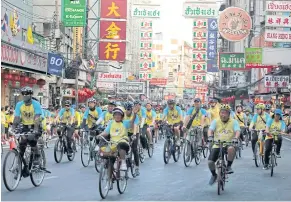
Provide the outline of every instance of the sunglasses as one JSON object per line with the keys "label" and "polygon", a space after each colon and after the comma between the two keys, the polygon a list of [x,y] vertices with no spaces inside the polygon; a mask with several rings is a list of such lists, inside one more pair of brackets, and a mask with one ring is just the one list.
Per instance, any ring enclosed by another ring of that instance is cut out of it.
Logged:
{"label": "sunglasses", "polygon": [[22,93],[22,95],[28,96],[26,95],[31,95],[31,93],[25,92],[27,93]]}
{"label": "sunglasses", "polygon": [[70,107],[70,105],[65,105],[65,107]]}

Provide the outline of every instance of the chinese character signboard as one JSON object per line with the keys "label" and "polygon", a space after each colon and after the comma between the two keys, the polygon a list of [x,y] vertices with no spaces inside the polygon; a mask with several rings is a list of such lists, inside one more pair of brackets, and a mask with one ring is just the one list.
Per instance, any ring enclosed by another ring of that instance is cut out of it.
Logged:
{"label": "chinese character signboard", "polygon": [[276,87],[283,88],[287,88],[289,84],[289,77],[290,77],[289,75],[285,76],[279,76],[269,75],[265,75],[265,87],[276,88]]}
{"label": "chinese character signboard", "polygon": [[126,21],[100,21],[100,39],[112,40],[116,39],[121,40],[126,40]]}
{"label": "chinese character signboard", "polygon": [[101,0],[101,18],[120,19],[127,19],[127,0]]}
{"label": "chinese character signboard", "polygon": [[162,86],[166,86],[167,84],[167,79],[165,78],[151,78],[150,83],[152,85]]}
{"label": "chinese character signboard", "polygon": [[216,31],[208,31],[207,44],[208,44],[207,47],[207,58],[210,59],[215,59],[217,55],[217,36],[218,32]]}
{"label": "chinese character signboard", "polygon": [[241,41],[245,39],[249,34],[252,27],[252,21],[250,15],[244,10],[240,8],[236,7],[229,7],[222,11],[219,16],[219,20],[218,29],[220,34],[224,39],[235,42],[236,41]]}
{"label": "chinese character signboard", "polygon": [[207,72],[211,72],[216,73],[214,72],[219,72],[217,63],[217,59],[213,60],[207,60]]}
{"label": "chinese character signboard", "polygon": [[117,93],[120,94],[144,94],[145,92],[145,83],[143,82],[128,82],[126,83],[118,83],[117,86]]}
{"label": "chinese character signboard", "polygon": [[131,9],[132,11],[132,17],[150,18],[160,18],[161,11],[160,10],[160,6],[158,5],[133,5]]}
{"label": "chinese character signboard", "polygon": [[62,0],[62,4],[61,10],[62,8],[62,13],[61,18],[64,26],[67,27],[84,27],[86,24],[86,0]]}
{"label": "chinese character signboard", "polygon": [[149,71],[140,71],[139,74],[139,79],[142,81],[151,80],[151,72]]}
{"label": "chinese character signboard", "polygon": [[291,1],[266,1],[266,11],[281,12],[291,12]]}
{"label": "chinese character signboard", "polygon": [[232,71],[246,70],[245,67],[245,57],[244,53],[226,53],[222,52],[220,53],[219,54],[219,66],[220,70],[234,70]]}
{"label": "chinese character signboard", "polygon": [[195,19],[193,22],[193,31],[195,31],[197,29],[206,29],[207,27],[207,21],[208,23],[207,19]]}
{"label": "chinese character signboard", "polygon": [[206,64],[204,63],[196,63],[192,65],[193,72],[204,72],[208,69],[206,69]]}
{"label": "chinese character signboard", "polygon": [[245,58],[246,68],[271,68],[274,66],[270,66],[264,65],[262,63],[262,56],[263,52],[262,48],[245,48]]}
{"label": "chinese character signboard", "polygon": [[267,15],[266,18],[265,23],[266,21],[266,26],[277,27],[291,27],[291,17],[287,16],[270,15]]}
{"label": "chinese character signboard", "polygon": [[61,91],[62,95],[62,97],[72,98],[76,96],[75,89],[71,88],[66,88],[68,89],[65,89]]}
{"label": "chinese character signboard", "polygon": [[99,60],[103,60],[118,61],[123,61],[125,60],[126,50],[126,42],[101,42],[103,41],[99,42]]}
{"label": "chinese character signboard", "polygon": [[206,82],[206,73],[202,74],[203,73],[194,73],[192,77],[193,82],[201,83],[202,82]]}
{"label": "chinese character signboard", "polygon": [[218,7],[216,3],[217,2],[184,2],[183,7],[183,16],[186,18],[206,18],[217,17],[218,15]]}
{"label": "chinese character signboard", "polygon": [[278,42],[291,42],[291,31],[272,30],[265,30],[265,41]]}

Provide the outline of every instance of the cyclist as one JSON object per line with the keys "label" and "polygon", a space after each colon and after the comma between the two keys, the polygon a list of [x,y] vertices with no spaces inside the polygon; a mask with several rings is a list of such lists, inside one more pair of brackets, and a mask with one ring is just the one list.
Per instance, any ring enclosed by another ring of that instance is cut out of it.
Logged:
{"label": "cyclist", "polygon": [[[265,107],[266,106],[262,103],[260,103],[256,105],[256,107],[257,113],[254,115],[250,125],[249,128],[250,132],[254,127],[257,130],[265,130],[267,121],[270,117],[265,111],[264,113]],[[258,136],[257,131],[253,131],[252,136],[252,141],[251,139],[252,147],[253,153],[254,151],[256,142],[258,141]]]}
{"label": "cyclist", "polygon": [[155,127],[155,135],[157,138],[158,140],[159,136],[159,131],[160,125],[162,121],[163,117],[162,119],[163,109],[162,111],[161,107],[156,107],[155,111],[156,111]]}
{"label": "cyclist", "polygon": [[208,131],[210,123],[210,116],[211,116],[209,112],[207,110],[208,107],[207,104],[203,104],[204,105],[200,105],[202,106],[200,107],[206,111],[205,121],[204,125],[203,134],[205,142],[207,142],[208,138]]}
{"label": "cyclist", "polygon": [[[21,93],[23,96],[23,101],[21,101],[16,104],[15,113],[15,117],[12,126],[9,130],[9,132],[13,134],[15,130],[19,123],[23,124],[23,127],[18,132],[22,133],[24,132],[28,132],[31,130],[33,130],[34,137],[22,138],[20,140],[19,145],[20,155],[23,157],[28,143],[30,145],[32,150],[34,153],[34,164],[39,166],[40,152],[37,145],[37,141],[38,139],[41,135],[41,128],[40,123],[41,125],[41,119],[42,111],[40,103],[38,101],[32,100],[33,91],[32,88],[28,87],[24,87],[21,89]],[[28,176],[29,175],[28,166],[29,165],[25,165],[24,168],[24,176]]]}
{"label": "cyclist", "polygon": [[[102,112],[101,115],[98,120],[96,124],[98,125],[98,124],[102,123],[106,126],[107,126],[109,122],[113,119],[113,109],[117,106],[116,102],[112,101],[108,103],[107,111]],[[100,110],[102,111],[101,108]]]}
{"label": "cyclist", "polygon": [[242,112],[242,106],[243,105],[239,104],[235,106],[236,110],[236,111],[234,115],[234,120],[235,118],[238,122],[241,129],[241,133],[240,138],[243,142],[244,141],[244,137],[243,136],[246,132],[246,128],[245,128],[247,125],[247,119],[246,115]]}
{"label": "cyclist", "polygon": [[177,106],[176,106],[176,101],[171,99],[167,101],[168,106],[164,109],[163,116],[163,121],[167,121],[169,123],[167,124],[173,125],[174,131],[176,138],[176,142],[177,146],[180,146],[181,143],[180,138],[180,127],[182,123],[183,125],[183,116],[181,108]]}
{"label": "cyclist", "polygon": [[[135,119],[135,121],[134,128],[129,128],[128,131],[128,135],[131,141],[133,141],[132,146],[132,151],[134,156],[135,166],[136,164],[136,169],[135,171],[136,175],[139,175],[139,159],[138,146],[138,142],[139,138],[137,134],[138,128],[138,124],[139,120],[137,115]],[[134,116],[133,109],[133,104],[134,103],[129,102],[125,103],[124,107],[126,111],[125,110],[125,115],[124,120],[132,120]],[[135,134],[136,134],[136,138],[132,140],[131,137],[131,136]]]}
{"label": "cyclist", "polygon": [[72,107],[75,111],[75,127],[74,136],[79,142],[80,140],[79,131],[81,124],[81,119],[82,121],[81,117],[81,113],[77,110],[76,109],[76,105],[72,105]]}
{"label": "cyclist", "polygon": [[265,108],[265,112],[271,116],[273,115],[271,111],[272,106],[270,105],[272,104],[266,104]]}
{"label": "cyclist", "polygon": [[[231,142],[233,138],[239,138],[240,134],[240,128],[238,122],[234,119],[230,117],[231,107],[227,104],[222,104],[220,108],[219,116],[221,117],[212,121],[209,128],[208,135],[209,137],[214,136],[214,140],[218,140],[222,141]],[[211,185],[216,181],[217,177],[217,175],[215,169],[215,163],[218,159],[220,150],[217,146],[218,145],[213,145],[213,147],[210,153],[208,160],[208,166],[212,176],[209,182],[210,186]],[[235,157],[235,148],[232,146],[225,146],[223,152],[228,154],[227,155],[227,171],[230,175],[233,171],[231,167]]]}
{"label": "cyclist", "polygon": [[118,142],[119,142],[116,147],[116,145],[112,145],[111,151],[112,149],[113,151],[117,149],[121,160],[120,170],[125,171],[127,170],[127,166],[125,160],[126,154],[129,150],[128,137],[128,129],[133,128],[134,128],[134,124],[138,124],[136,117],[137,110],[133,108],[133,118],[130,120],[124,120],[124,113],[122,109],[117,107],[113,109],[113,120],[109,122],[104,132],[101,133],[100,136],[107,137],[109,136],[111,141]]}
{"label": "cyclist", "polygon": [[80,118],[82,122],[83,118],[83,117],[86,110],[86,106],[83,104],[81,105],[80,106],[80,110],[79,114],[80,112]]}
{"label": "cyclist", "polygon": [[219,118],[219,109],[220,111],[218,100],[214,98],[212,98],[212,100],[211,98],[209,102],[210,106],[210,107],[208,111],[210,114],[210,121],[214,120],[215,119]]}
{"label": "cyclist", "polygon": [[247,126],[250,126],[250,124],[252,120],[253,117],[251,113],[251,110],[247,108],[247,109],[244,110],[244,112],[247,118]]}
{"label": "cyclist", "polygon": [[144,128],[146,131],[147,136],[150,144],[151,145],[153,144],[152,135],[154,127],[153,129],[153,127],[155,122],[156,116],[156,112],[152,109],[152,105],[151,103],[147,103],[146,106],[146,118]]}
{"label": "cyclist", "polygon": [[134,107],[137,108],[138,111],[137,114],[139,118],[140,122],[140,128],[144,128],[143,127],[146,117],[146,111],[145,107],[141,106],[141,102],[137,100],[138,101],[134,101]]}
{"label": "cyclist", "polygon": [[98,126],[98,122],[97,124],[96,121],[101,118],[102,112],[101,108],[97,107],[96,104],[97,102],[95,98],[89,98],[88,101],[88,105],[89,107],[84,113],[81,128],[85,128],[87,130],[92,128],[95,126],[95,122]]}
{"label": "cyclist", "polygon": [[[71,143],[74,140],[72,139],[75,127],[74,125],[75,115],[75,110],[71,107],[71,103],[68,99],[66,102],[65,100],[65,108],[62,108],[59,112],[56,119],[58,122],[60,118],[60,120],[61,124],[67,126],[62,128],[63,130],[67,130],[67,134],[68,150],[68,156],[72,156],[73,151]],[[59,136],[64,132],[58,129],[57,132]]]}
{"label": "cyclist", "polygon": [[268,120],[266,126],[266,135],[267,133],[265,140],[265,151],[264,155],[265,159],[265,164],[263,168],[264,170],[268,169],[269,162],[269,158],[272,148],[273,139],[275,136],[275,144],[277,145],[276,150],[276,152],[277,158],[281,158],[280,154],[280,150],[282,145],[282,135],[281,137],[280,133],[285,133],[286,127],[286,126],[283,120],[282,119],[282,111],[281,109],[277,109],[274,111],[274,115],[269,119]]}

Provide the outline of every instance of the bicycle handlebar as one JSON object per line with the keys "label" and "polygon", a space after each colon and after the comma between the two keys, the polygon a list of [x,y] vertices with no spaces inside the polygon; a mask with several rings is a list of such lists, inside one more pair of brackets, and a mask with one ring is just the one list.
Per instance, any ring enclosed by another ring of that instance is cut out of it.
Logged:
{"label": "bicycle handlebar", "polygon": [[121,140],[127,140],[128,142],[128,139],[124,138],[123,138],[118,141],[110,141],[106,140],[106,138],[102,136],[97,136],[100,138],[101,138],[107,143],[111,145],[113,144],[117,145],[120,141],[121,143]]}

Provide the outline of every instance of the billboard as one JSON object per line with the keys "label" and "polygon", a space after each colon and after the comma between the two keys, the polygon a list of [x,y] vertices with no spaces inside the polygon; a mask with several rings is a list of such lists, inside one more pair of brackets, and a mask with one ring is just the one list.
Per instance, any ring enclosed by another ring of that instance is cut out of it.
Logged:
{"label": "billboard", "polygon": [[100,21],[100,39],[112,40],[116,39],[117,40],[126,40],[126,21]]}
{"label": "billboard", "polygon": [[61,9],[62,13],[61,17],[61,21],[62,21],[64,26],[67,27],[84,27],[86,24],[86,0],[62,0]]}
{"label": "billboard", "polygon": [[127,1],[125,0],[101,0],[101,20],[102,18],[113,19],[127,19]]}

